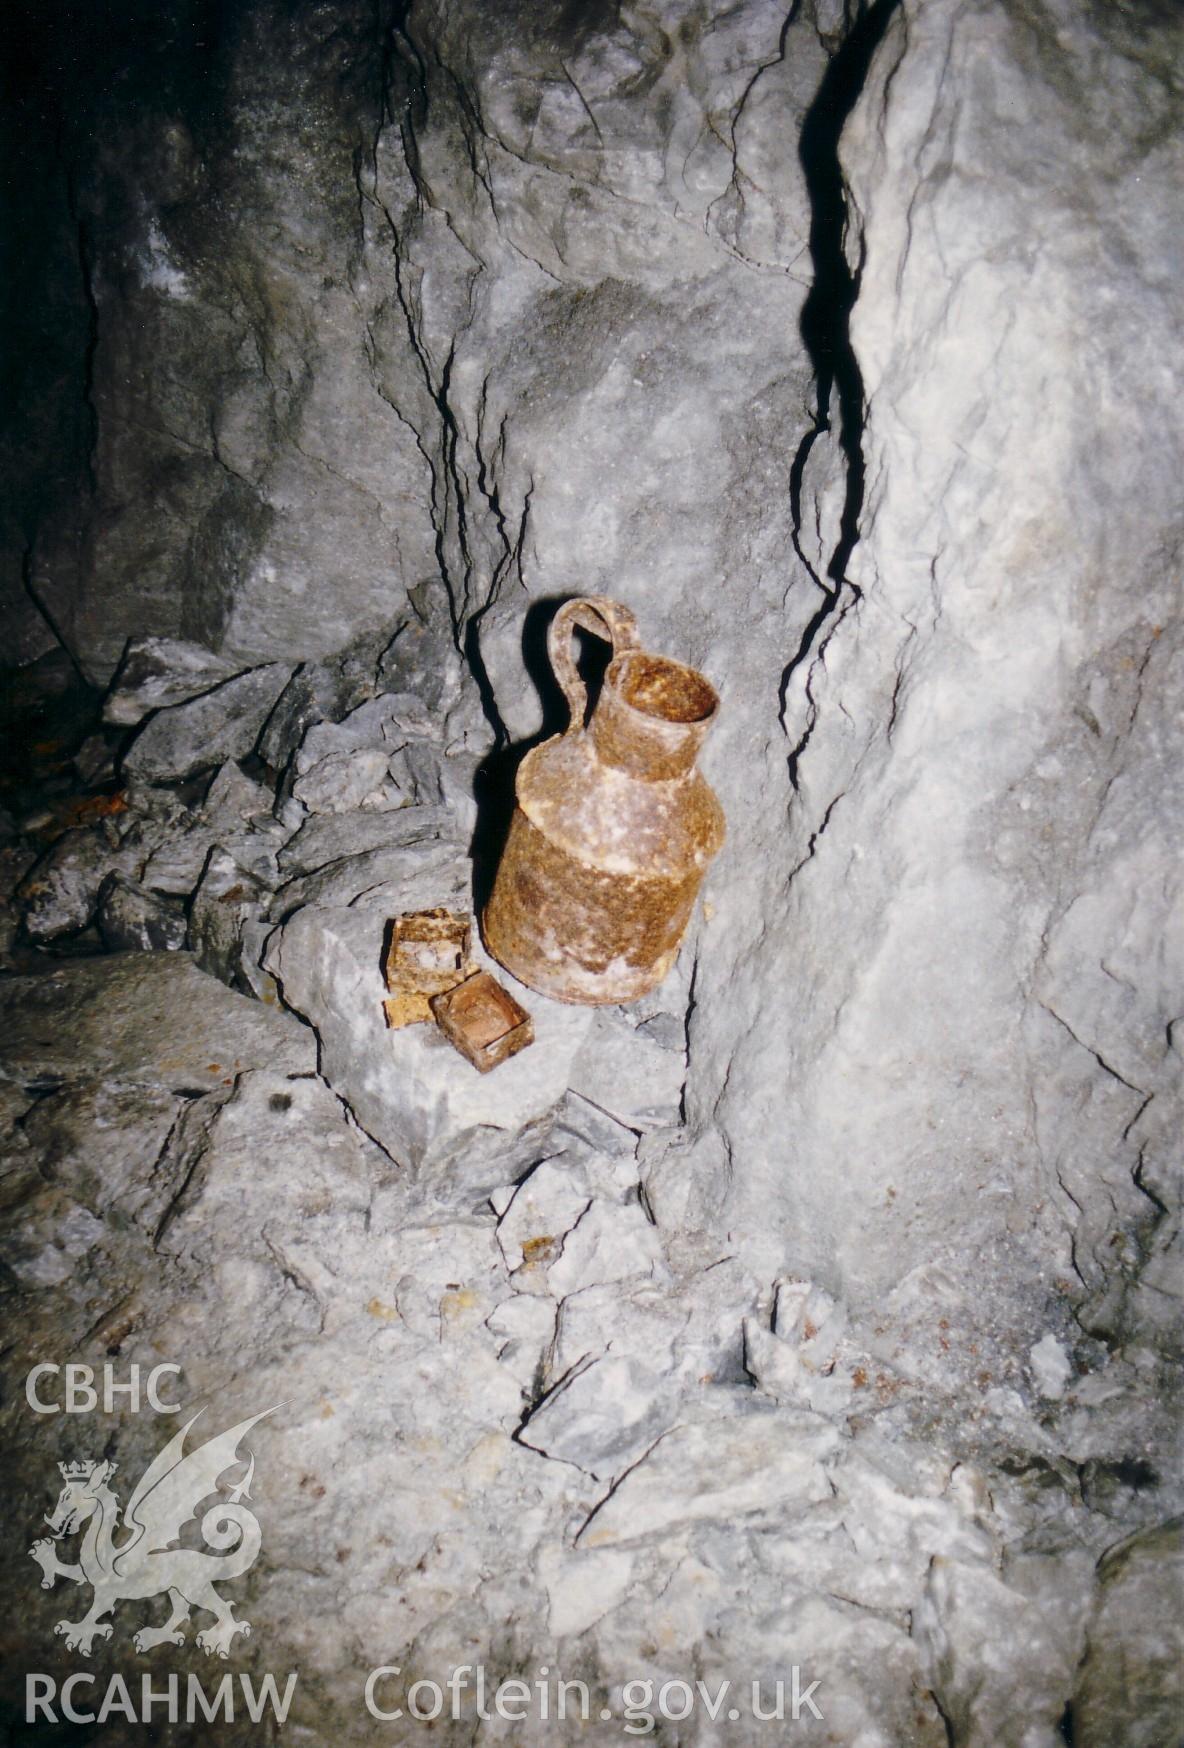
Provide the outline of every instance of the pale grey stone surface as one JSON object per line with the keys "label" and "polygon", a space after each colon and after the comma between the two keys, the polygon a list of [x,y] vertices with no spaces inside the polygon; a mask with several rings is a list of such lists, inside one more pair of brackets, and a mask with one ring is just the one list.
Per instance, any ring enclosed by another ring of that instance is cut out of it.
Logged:
{"label": "pale grey stone surface", "polygon": [[573,1060],[589,1027],[588,1011],[555,1004],[528,992],[499,970],[507,988],[530,1007],[536,1042],[486,1077],[464,1060],[434,1026],[420,1025],[389,1031],[383,1009],[382,961],[386,916],[435,902],[414,886],[403,891],[386,883],[363,904],[346,905],[329,897],[304,905],[269,943],[265,966],[276,977],[285,1003],[314,1025],[319,1042],[321,1071],[349,1104],[361,1126],[401,1165],[432,1176],[445,1175],[457,1194],[471,1184],[473,1197],[501,1182],[498,1172],[512,1158],[527,1164],[540,1155],[555,1112],[567,1088]]}
{"label": "pale grey stone surface", "polygon": [[129,787],[130,821],[122,842],[134,846],[140,858],[143,883],[156,892],[187,898],[195,892],[211,853],[216,849],[233,854],[245,871],[271,891],[279,881],[278,856],[291,831],[273,816],[273,793],[246,776],[236,761],[228,760],[213,776],[203,798],[189,807],[182,806],[168,789]]}
{"label": "pale grey stone surface", "polygon": [[1012,1737],[1050,1748],[1064,1741],[1061,1725],[1074,1690],[1084,1648],[1086,1603],[1089,1593],[1088,1563],[1079,1556],[1034,1558],[1021,1556],[1000,1576],[985,1562],[938,1559],[932,1563],[912,1628],[936,1696],[956,1741],[982,1746]]}
{"label": "pale grey stone surface", "polygon": [[202,969],[232,987],[261,995],[269,979],[259,963],[269,928],[263,918],[268,896],[267,889],[224,848],[212,848],[193,898],[188,921],[188,944]]}
{"label": "pale grey stone surface", "polygon": [[103,943],[109,952],[162,950],[173,951],[185,946],[187,928],[185,916],[178,909],[172,909],[156,894],[114,872],[106,878],[98,894],[97,923]]}
{"label": "pale grey stone surface", "polygon": [[[402,310],[392,295],[388,240],[360,235],[356,152],[373,139],[385,48],[370,8],[346,3],[333,21],[305,5],[290,13],[262,5],[216,38],[197,37],[188,88],[179,51],[133,69],[131,138],[87,158],[76,195],[92,248],[82,308],[95,340],[88,395],[99,434],[91,489],[41,528],[30,568],[33,593],[99,684],[109,677],[130,635],[178,636],[259,659],[316,656],[340,647],[351,628],[378,629],[405,605],[406,591],[434,571],[430,516],[432,475],[404,409],[384,397],[386,353],[407,348]],[[162,77],[177,100],[156,106]]]}
{"label": "pale grey stone surface", "polygon": [[171,705],[154,713],[137,735],[123,760],[123,770],[132,780],[154,783],[184,778],[229,760],[244,758],[252,752],[270,712],[291,674],[282,664],[271,664],[246,671],[185,702]]}
{"label": "pale grey stone surface", "polygon": [[720,1404],[719,1414],[674,1427],[656,1443],[647,1461],[630,1469],[617,1487],[602,1500],[577,1538],[592,1548],[650,1539],[702,1520],[732,1523],[756,1512],[783,1518],[829,1496],[830,1488],[820,1460],[837,1450],[839,1436],[833,1423],[807,1414],[750,1411],[742,1416],[728,1414],[726,1404]]}
{"label": "pale grey stone surface", "polygon": [[124,849],[114,831],[98,827],[79,827],[64,833],[25,875],[21,889],[24,929],[34,942],[50,941],[82,930],[93,919],[102,884],[112,872],[134,871],[137,862],[132,848]]}
{"label": "pale grey stone surface", "polygon": [[[370,926],[382,934],[382,912],[388,918],[401,911],[464,904],[471,898],[471,870],[453,821],[435,810],[414,808],[360,815],[328,816],[341,821],[341,830],[320,831],[305,838],[306,827],[301,828],[293,861],[310,860],[313,866],[281,882],[271,907],[277,921],[312,907],[361,908],[371,914]],[[294,862],[281,863],[281,874],[286,874]]]}
{"label": "pale grey stone surface", "polygon": [[315,1040],[311,1031],[290,1016],[232,994],[221,983],[197,970],[186,953],[127,953],[58,964],[52,971],[0,979],[0,1010],[6,1037],[2,1068],[4,1077],[22,1084],[69,1081],[87,1064],[93,1072],[150,1086],[210,1088],[232,1080],[241,1062],[257,1052],[288,1073],[315,1069]]}
{"label": "pale grey stone surface", "polygon": [[174,638],[132,637],[127,646],[104,699],[103,721],[118,726],[136,725],[155,710],[172,706],[204,693],[233,677],[240,670],[234,660],[219,656],[202,645]]}
{"label": "pale grey stone surface", "polygon": [[686,1067],[685,1049],[673,1050],[664,1047],[627,1011],[597,1011],[589,1039],[573,1072],[572,1089],[628,1127],[641,1131],[677,1123]]}

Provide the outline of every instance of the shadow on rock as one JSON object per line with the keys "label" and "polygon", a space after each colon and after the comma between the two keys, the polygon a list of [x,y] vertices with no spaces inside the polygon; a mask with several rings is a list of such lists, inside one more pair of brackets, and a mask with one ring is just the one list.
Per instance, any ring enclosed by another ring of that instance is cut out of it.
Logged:
{"label": "shadow on rock", "polygon": [[[547,649],[548,631],[557,611],[572,596],[564,595],[535,600],[526,611],[522,640],[523,664],[541,699],[543,721],[535,734],[517,744],[497,744],[477,769],[473,783],[478,815],[470,847],[473,864],[474,913],[480,917],[487,902],[513,814],[517,770],[530,750],[567,729],[569,716],[567,702],[553,674]],[[585,722],[594,710],[604,676],[612,656],[611,644],[576,628],[577,667],[589,693]]]}

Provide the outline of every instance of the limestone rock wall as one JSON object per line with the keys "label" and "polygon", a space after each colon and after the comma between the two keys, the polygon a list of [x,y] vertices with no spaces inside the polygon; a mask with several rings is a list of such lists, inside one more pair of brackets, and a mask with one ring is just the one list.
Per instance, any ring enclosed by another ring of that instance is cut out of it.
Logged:
{"label": "limestone rock wall", "polygon": [[48,192],[70,212],[80,319],[75,325],[76,367],[64,386],[34,379],[27,393],[63,399],[55,439],[80,451],[75,476],[46,502],[10,562],[24,565],[35,602],[95,682],[106,684],[130,635],[176,635],[249,657],[318,655],[394,617],[413,585],[434,573],[430,470],[402,410],[384,399],[379,360],[384,346],[407,343],[385,256],[374,279],[357,182],[382,114],[386,22],[366,5],[218,7],[195,3],[177,9],[127,8],[114,31],[67,7],[47,9],[41,80],[62,111],[42,150],[61,178]]}
{"label": "limestone rock wall", "polygon": [[[787,1096],[793,1114],[785,1177],[812,1230],[828,1228],[844,1278],[874,1290],[878,1254],[889,1277],[931,1256],[950,1256],[990,1295],[1013,1266],[1050,1287],[1058,1275],[1085,1289],[1090,1327],[1120,1331],[1129,1269],[1148,1264],[1136,1315],[1166,1327],[1179,1304],[1164,1299],[1179,1102],[1180,868],[1169,847],[1180,820],[1180,520],[1181,447],[1171,367],[1181,336],[1166,193],[1182,172],[1171,41],[1150,16],[1084,15],[1074,6],[905,6],[892,19],[840,148],[852,199],[847,251],[863,265],[850,328],[867,404],[861,537],[827,628],[792,678],[791,709],[816,724],[799,764],[803,809],[827,829],[792,890],[792,928],[817,976],[793,1030],[810,1068]],[[774,1072],[768,1056],[738,1083],[737,1108]]]}

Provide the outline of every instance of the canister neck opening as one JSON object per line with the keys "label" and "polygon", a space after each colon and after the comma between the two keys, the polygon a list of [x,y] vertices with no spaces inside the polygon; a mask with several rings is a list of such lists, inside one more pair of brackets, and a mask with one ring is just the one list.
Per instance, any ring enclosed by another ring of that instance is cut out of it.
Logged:
{"label": "canister neck opening", "polygon": [[643,779],[662,780],[680,776],[692,768],[702,742],[718,711],[720,701],[713,687],[701,674],[681,663],[642,651],[627,651],[614,658],[609,667],[589,727],[600,759]]}

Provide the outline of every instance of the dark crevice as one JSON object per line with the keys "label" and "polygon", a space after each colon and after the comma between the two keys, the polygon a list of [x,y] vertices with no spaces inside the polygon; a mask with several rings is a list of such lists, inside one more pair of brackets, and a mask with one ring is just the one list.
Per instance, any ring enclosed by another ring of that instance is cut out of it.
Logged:
{"label": "dark crevice", "polygon": [[78,258],[83,292],[87,310],[87,329],[83,360],[83,374],[82,395],[88,423],[86,462],[88,485],[93,495],[97,490],[97,460],[99,437],[99,419],[94,389],[96,361],[99,341],[99,315],[95,284],[94,252],[87,224],[81,221],[78,225]]}
{"label": "dark crevice", "polygon": [[[1137,1162],[1132,1172],[1132,1179],[1136,1187],[1151,1203],[1156,1212],[1155,1226],[1168,1217],[1170,1210],[1165,1202],[1147,1182],[1145,1176],[1145,1148],[1140,1147]],[[1124,1140],[1128,1131],[1124,1131]]]}
{"label": "dark crevice", "polygon": [[21,553],[21,581],[26,596],[59,646],[81,684],[90,687],[85,674],[62,632],[50,607],[38,592],[34,575],[35,547],[30,542]]}
{"label": "dark crevice", "polygon": [[801,334],[814,370],[817,389],[815,424],[795,462],[800,507],[801,474],[815,437],[829,430],[832,393],[837,403],[839,444],[847,466],[847,490],[840,525],[840,539],[825,572],[836,590],[844,584],[846,564],[857,541],[864,489],[862,377],[849,334],[850,315],[858,295],[863,261],[853,270],[845,254],[848,213],[845,183],[839,157],[839,143],[844,126],[864,88],[873,56],[900,0],[875,0],[857,23],[830,64],[804,122],[798,150],[811,204],[810,250],[814,279],[801,314]]}
{"label": "dark crevice", "polygon": [[[510,1434],[515,1443],[524,1444],[521,1436],[544,1405],[557,1398],[596,1363],[596,1356],[586,1352],[577,1360],[556,1380],[549,1384],[539,1379],[537,1388],[523,1408],[518,1424]],[[536,1448],[524,1445],[528,1450]]]}
{"label": "dark crevice", "polygon": [[432,457],[422,434],[416,429],[416,441],[430,470],[436,560],[448,602],[454,641],[461,655],[466,654],[462,629],[470,566],[466,543],[462,491],[458,508],[459,536],[464,577],[453,580],[446,544],[449,500],[453,490],[457,433],[455,419],[447,397],[453,354],[445,361],[441,382],[437,382],[417,324],[411,289],[405,281],[402,241],[394,214],[387,209],[379,194],[378,148],[382,130],[397,112],[403,154],[421,206],[428,204],[420,174],[416,129],[426,119],[427,83],[424,64],[406,28],[407,4],[395,6],[382,65],[383,88],[372,149],[375,200],[390,232],[396,297],[405,322],[409,344],[420,368],[427,393],[441,421],[440,466]]}
{"label": "dark crevice", "polygon": [[1143,1101],[1123,1133],[1123,1140],[1146,1106],[1152,1096],[1128,1080],[1105,1060],[1099,1052],[1081,1038],[1063,1017],[1044,1001],[1039,1006],[1066,1031],[1073,1042],[1089,1054],[1105,1074]]}
{"label": "dark crevice", "polygon": [[[483,712],[494,736],[494,753],[501,753],[509,745],[510,735],[499,709],[481,648],[481,626],[486,615],[499,599],[504,579],[515,566],[521,581],[522,559],[534,487],[533,475],[525,494],[517,538],[510,546],[496,488],[486,492],[483,479],[480,483],[490,506],[497,517],[505,549],[504,559],[498,566],[485,603],[471,614],[464,635],[464,653],[476,685]],[[484,474],[485,464],[482,458],[481,465]]]}
{"label": "dark crevice", "polygon": [[676,1428],[672,1427],[660,1433],[650,1446],[632,1463],[614,1478],[603,1498],[594,1506],[572,1539],[572,1545],[578,1547],[582,1538],[598,1515],[633,1472],[649,1459],[659,1444]]}
{"label": "dark crevice", "polygon": [[679,1111],[680,1121],[685,1125],[688,1121],[687,1090],[690,1074],[690,1062],[692,1046],[692,1022],[698,1003],[698,992],[699,956],[697,950],[692,961],[688,984],[687,1003],[683,1020],[684,1045],[687,1067],[679,1097]]}
{"label": "dark crevice", "polygon": [[909,646],[917,635],[915,626],[910,623],[910,627],[908,635],[898,657],[896,677],[890,702],[890,710],[885,732],[885,737],[890,744],[899,713],[906,672],[906,659]]}
{"label": "dark crevice", "polygon": [[[540,597],[530,603],[522,623],[522,658],[526,674],[538,690],[543,718],[536,734],[513,744],[494,702],[491,685],[480,650],[480,619],[490,603],[469,621],[465,652],[495,734],[495,744],[477,770],[474,785],[477,804],[477,821],[469,849],[473,861],[474,905],[479,915],[487,902],[514,811],[517,769],[529,751],[568,726],[568,705],[551,668],[547,644],[550,622],[567,597]],[[611,650],[592,637],[579,650],[576,662],[591,698],[596,696]],[[524,515],[518,553],[527,523]]]}
{"label": "dark crevice", "polygon": [[[864,402],[862,377],[850,337],[850,316],[859,292],[862,258],[853,270],[845,252],[849,209],[838,149],[842,131],[865,86],[872,59],[901,0],[876,0],[860,17],[832,60],[803,124],[798,151],[811,205],[809,245],[814,277],[800,319],[802,338],[813,368],[816,386],[814,423],[798,450],[789,475],[795,551],[823,595],[781,677],[780,700],[783,726],[789,685],[794,672],[810,657],[825,625],[860,599],[860,591],[845,572],[858,538],[865,488],[863,445]],[[801,547],[802,499],[806,466],[815,441],[832,430],[832,402],[837,423],[835,434],[845,465],[846,478],[838,541],[820,576]],[[806,731],[790,758],[791,783],[797,788],[797,766],[814,724],[813,700]]]}
{"label": "dark crevice", "polygon": [[1128,1138],[1132,1130],[1139,1121],[1156,1095],[1152,1092],[1146,1094],[1133,1115],[1122,1131],[1121,1139],[1125,1142]]}
{"label": "dark crevice", "polygon": [[928,1691],[928,1696],[932,1701],[944,1729],[948,1748],[957,1748],[958,1737],[953,1721],[936,1692],[931,1687]]}
{"label": "dark crevice", "polygon": [[827,807],[820,823],[810,836],[807,847],[806,853],[790,872],[787,878],[787,885],[792,882],[801,871],[815,855],[818,842],[826,830],[836,806],[844,797],[845,792],[840,792],[831,801]]}
{"label": "dark crevice", "polygon": [[497,705],[496,694],[485,663],[480,641],[481,623],[492,601],[470,617],[463,636],[462,650],[476,688],[483,715],[493,735],[495,754],[504,751],[509,744],[510,736]]}
{"label": "dark crevice", "polygon": [[[491,485],[485,460],[477,448],[478,488],[496,522],[503,551],[484,602],[474,608],[474,580],[477,569],[470,537],[468,506],[469,483],[461,461],[462,433],[449,395],[456,347],[452,347],[437,379],[418,326],[411,288],[405,283],[400,234],[392,213],[385,213],[392,238],[396,289],[411,344],[440,422],[438,466],[418,432],[417,440],[431,471],[436,561],[449,605],[454,644],[468,666],[476,686],[481,706],[493,736],[495,753],[503,751],[509,742],[480,646],[480,621],[497,600],[503,578],[517,559],[520,567],[530,496],[528,491],[516,545],[511,547],[496,487]],[[428,71],[408,28],[408,5],[402,2],[395,7],[383,75],[383,98],[380,128],[395,111],[394,98],[401,95],[399,127],[404,155],[421,204],[431,204],[420,173],[416,132],[426,121],[428,102]],[[458,565],[453,564],[449,551],[450,525],[454,526]],[[375,190],[377,186],[377,136],[374,144]],[[480,175],[474,157],[471,168]]]}

